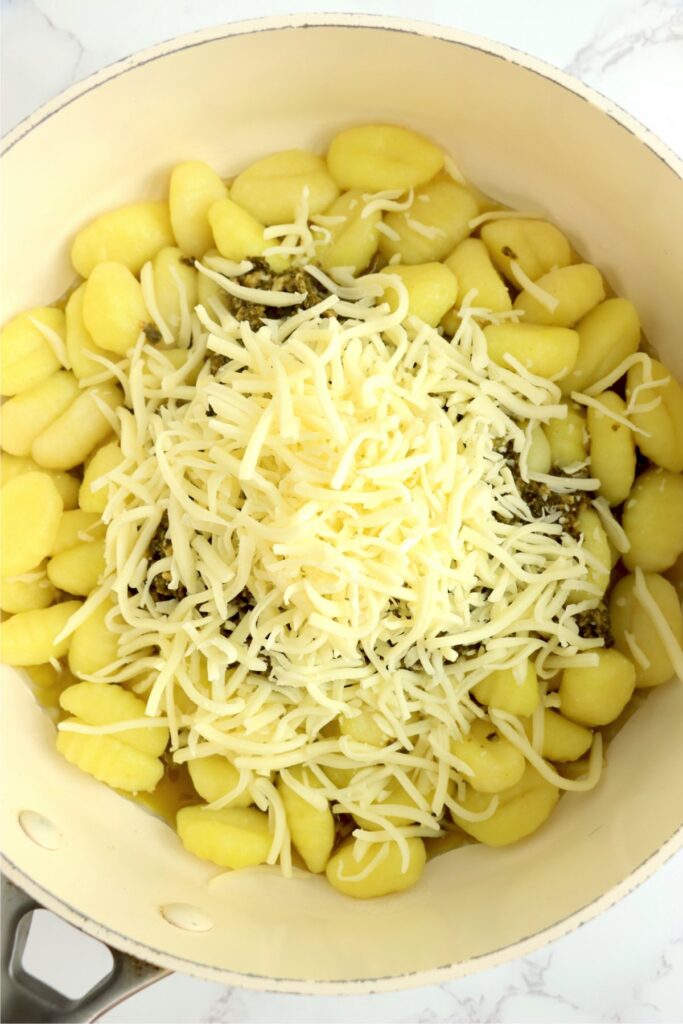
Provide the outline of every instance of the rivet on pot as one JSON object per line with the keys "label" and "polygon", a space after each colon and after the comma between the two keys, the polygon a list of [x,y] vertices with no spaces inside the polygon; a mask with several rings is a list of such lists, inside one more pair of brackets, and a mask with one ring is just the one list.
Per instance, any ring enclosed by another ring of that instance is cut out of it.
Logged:
{"label": "rivet on pot", "polygon": [[160,908],[162,916],[172,925],[183,930],[189,931],[202,932],[210,930],[214,924],[213,920],[205,913],[192,905],[181,903],[169,903]]}
{"label": "rivet on pot", "polygon": [[48,850],[57,850],[63,843],[63,838],[60,832],[53,822],[40,813],[29,810],[24,810],[18,814],[19,825],[27,836],[37,845]]}

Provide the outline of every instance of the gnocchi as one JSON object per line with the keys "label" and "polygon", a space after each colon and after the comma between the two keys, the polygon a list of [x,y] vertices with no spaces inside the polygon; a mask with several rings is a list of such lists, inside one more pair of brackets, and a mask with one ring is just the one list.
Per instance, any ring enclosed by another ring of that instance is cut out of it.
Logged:
{"label": "gnocchi", "polygon": [[623,556],[624,565],[631,570],[637,566],[648,572],[660,572],[671,567],[683,551],[683,477],[670,471],[652,467],[638,476],[624,506],[622,524],[630,545],[629,549]]}
{"label": "gnocchi", "polygon": [[[634,664],[636,678],[635,686],[639,688],[658,686],[667,681],[674,675],[674,666],[659,633],[648,612],[638,600],[634,593],[635,579],[631,574],[617,582],[610,597],[610,615],[616,647]],[[683,615],[677,592],[672,583],[657,573],[645,573],[644,578],[645,585],[663,616],[676,642],[683,647]]]}
{"label": "gnocchi", "polygon": [[427,859],[475,840],[497,848],[526,839],[544,824],[564,790],[598,784],[603,748],[639,703],[634,690],[663,685],[680,666],[683,614],[673,582],[683,554],[683,390],[667,368],[642,350],[639,316],[553,223],[507,209],[464,179],[437,144],[408,128],[373,123],[339,130],[325,154],[292,148],[257,159],[228,182],[204,162],[188,160],[171,170],[167,201],[139,202],[104,213],[77,233],[70,253],[81,280],[57,305],[20,312],[2,330],[0,590],[4,661],[27,671],[37,699],[57,721],[57,750],[75,767],[145,805],[172,825],[187,853],[226,869],[292,864],[324,877],[341,896],[365,899],[396,894],[418,883]]}
{"label": "gnocchi", "polygon": [[228,189],[221,179],[211,167],[200,161],[187,161],[176,166],[171,175],[169,185],[169,196],[170,218],[174,237],[182,251],[191,257],[200,258],[213,246],[213,236],[210,218],[210,211],[214,205],[227,197]]}
{"label": "gnocchi", "polygon": [[600,726],[609,724],[619,716],[632,696],[635,686],[635,670],[632,663],[617,650],[597,650],[598,665],[594,667],[568,667],[564,669],[559,689],[560,709],[565,717],[583,726]]}
{"label": "gnocchi", "polygon": [[384,190],[405,190],[427,183],[443,167],[444,157],[439,148],[419,134],[403,127],[382,125],[365,125],[346,129],[334,137],[328,150],[327,161],[330,172],[340,188],[377,192]]}
{"label": "gnocchi", "polygon": [[578,334],[568,328],[509,322],[489,325],[484,330],[489,356],[493,362],[505,368],[510,368],[510,356],[533,374],[547,378],[558,379],[570,372],[576,361],[578,349]]}

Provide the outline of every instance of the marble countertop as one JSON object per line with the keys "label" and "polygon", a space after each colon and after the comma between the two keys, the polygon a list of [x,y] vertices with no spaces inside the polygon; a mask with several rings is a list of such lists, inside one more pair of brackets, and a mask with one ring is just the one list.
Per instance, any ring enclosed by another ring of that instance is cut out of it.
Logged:
{"label": "marble countertop", "polygon": [[[320,0],[38,0],[2,0],[2,132],[57,93],[97,69],[139,49],[175,35],[227,21],[292,11],[336,11],[397,14],[448,24],[516,46],[562,68],[600,90],[652,129],[679,154],[683,154],[683,0],[576,0],[561,4],[538,0],[382,0],[329,3]],[[401,993],[366,997],[302,997],[247,992],[177,975],[171,976],[105,1014],[104,1022],[306,1022],[310,1021],[463,1022],[683,1021],[683,855],[679,855],[617,906],[574,933],[525,958],[461,981]],[[47,932],[36,940],[37,957],[59,962],[54,969],[67,971],[75,958],[70,939],[56,943]]]}

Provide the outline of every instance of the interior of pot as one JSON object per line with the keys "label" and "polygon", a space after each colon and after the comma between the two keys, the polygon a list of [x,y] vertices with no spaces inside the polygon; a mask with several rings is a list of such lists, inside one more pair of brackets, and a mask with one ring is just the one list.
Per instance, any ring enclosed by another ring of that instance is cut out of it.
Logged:
{"label": "interior of pot", "polygon": [[[204,159],[227,177],[257,155],[298,145],[322,150],[334,131],[353,122],[390,121],[412,126],[441,142],[472,181],[510,203],[545,211],[604,272],[617,292],[634,300],[649,338],[667,364],[683,377],[683,350],[679,343],[683,298],[678,278],[683,252],[680,224],[683,186],[674,169],[642,138],[578,94],[501,52],[490,52],[459,38],[436,39],[401,25],[371,27],[349,18],[344,25],[271,28],[246,33],[238,26],[144,61],[100,82],[14,137],[3,161],[6,194],[2,318],[60,295],[73,280],[67,249],[74,232],[97,213],[135,198],[163,196],[172,164],[190,158]],[[63,912],[140,955],[211,976],[227,971],[263,987],[412,976],[457,963],[462,972],[532,935],[548,930],[621,884],[683,825],[683,806],[670,781],[683,775],[683,687],[670,683],[651,696],[610,747],[606,774],[595,792],[565,795],[548,824],[531,839],[501,851],[473,845],[431,861],[419,885],[405,893],[366,903],[348,900],[313,875],[284,880],[274,868],[225,873],[188,855],[168,826],[67,764],[54,751],[54,729],[17,672],[5,669],[2,758],[6,789],[2,812],[3,853]],[[39,845],[20,827],[19,816],[26,809],[46,816],[60,832],[52,850]],[[202,912],[205,931],[177,927],[160,912],[170,904],[186,904]]]}

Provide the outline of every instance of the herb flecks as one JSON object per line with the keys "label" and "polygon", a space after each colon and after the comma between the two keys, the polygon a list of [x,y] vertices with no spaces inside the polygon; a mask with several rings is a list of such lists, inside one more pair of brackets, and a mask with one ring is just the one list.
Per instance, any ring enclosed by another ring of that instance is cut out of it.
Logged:
{"label": "herb flecks", "polygon": [[[169,524],[168,515],[164,512],[147,549],[147,556],[150,567],[160,560],[172,557],[173,553],[172,543],[168,537]],[[165,570],[156,573],[150,586],[150,594],[155,601],[161,602],[169,600],[182,600],[187,594],[187,590],[181,582],[177,583],[175,587],[171,587],[172,577],[170,571]]]}

